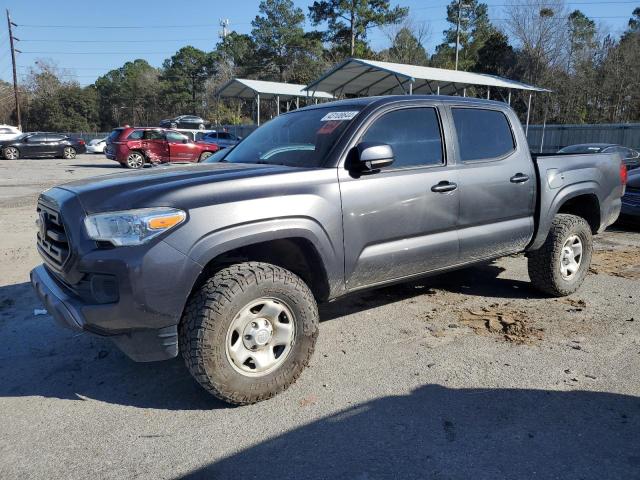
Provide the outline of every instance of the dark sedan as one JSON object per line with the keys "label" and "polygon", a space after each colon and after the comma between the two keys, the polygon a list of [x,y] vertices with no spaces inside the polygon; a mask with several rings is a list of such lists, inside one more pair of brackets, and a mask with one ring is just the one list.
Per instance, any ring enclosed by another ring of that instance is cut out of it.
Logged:
{"label": "dark sedan", "polygon": [[176,128],[189,129],[205,129],[207,122],[199,116],[191,115],[183,115],[172,118],[161,120],[159,126],[167,128],[171,128],[176,129]]}
{"label": "dark sedan", "polygon": [[588,144],[578,144],[565,147],[558,151],[558,153],[576,154],[593,153],[620,153],[628,170],[631,170],[640,167],[640,152],[630,148],[615,144],[601,143],[590,143]]}
{"label": "dark sedan", "polygon": [[640,221],[640,170],[636,170],[629,173],[625,194],[622,198],[622,206],[621,213],[626,216],[631,216]]}
{"label": "dark sedan", "polygon": [[70,137],[66,135],[62,134],[46,132],[31,132],[23,134],[12,140],[0,142],[0,150],[4,158],[10,160],[15,160],[21,158],[53,157],[69,159],[75,158],[77,154],[86,153],[86,146],[84,140]]}

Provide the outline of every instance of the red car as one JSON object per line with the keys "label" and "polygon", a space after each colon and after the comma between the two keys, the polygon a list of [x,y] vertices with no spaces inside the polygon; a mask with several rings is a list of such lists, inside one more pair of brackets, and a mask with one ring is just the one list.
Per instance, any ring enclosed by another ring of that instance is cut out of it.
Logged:
{"label": "red car", "polygon": [[142,168],[145,163],[191,162],[199,162],[219,150],[218,145],[201,142],[194,142],[184,135],[176,131],[168,129],[147,127],[122,127],[114,129],[108,137],[105,152],[107,158],[117,161],[124,167],[135,169]]}

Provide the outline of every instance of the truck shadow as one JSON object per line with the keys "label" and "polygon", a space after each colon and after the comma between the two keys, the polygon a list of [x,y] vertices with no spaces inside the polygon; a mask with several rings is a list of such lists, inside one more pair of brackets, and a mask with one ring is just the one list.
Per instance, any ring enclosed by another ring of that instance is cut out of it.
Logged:
{"label": "truck shadow", "polygon": [[0,349],[0,397],[13,396],[37,396],[82,401],[86,398],[123,405],[171,410],[207,410],[229,407],[204,391],[192,378],[180,358],[163,362],[147,363],[135,363],[122,354],[109,340],[86,334],[80,334],[58,327],[49,315],[34,315],[34,310],[43,308],[28,282],[0,287],[0,336],[3,340]]}
{"label": "truck shadow", "polygon": [[471,267],[424,278],[413,281],[353,294],[333,302],[324,304],[319,307],[321,320],[331,320],[346,315],[379,307],[384,305],[417,297],[435,295],[439,289],[447,292],[487,298],[497,301],[508,299],[536,299],[545,298],[543,294],[534,289],[529,282],[498,277],[505,269],[492,262],[488,262]]}
{"label": "truck shadow", "polygon": [[[0,336],[3,340],[0,351],[0,396],[39,396],[75,400],[94,399],[110,403],[149,408],[191,410],[205,410],[229,407],[205,392],[190,376],[180,357],[169,361],[143,364],[130,361],[109,340],[86,334],[80,334],[58,327],[48,315],[34,315],[34,310],[42,308],[29,283],[24,283],[0,287]],[[529,297],[535,294],[525,282],[496,278],[502,269],[494,265],[485,265],[408,284],[395,286],[351,296],[345,299],[320,306],[321,321],[331,320],[356,312],[421,295],[429,295],[433,287],[473,295],[511,298],[522,295]]]}
{"label": "truck shadow", "polygon": [[246,478],[315,479],[339,478],[358,479],[500,479],[561,478],[572,479],[637,478],[640,471],[640,398],[627,395],[582,391],[553,391],[514,389],[452,389],[437,385],[425,385],[407,395],[383,397],[350,408],[287,432],[178,478],[193,479],[228,479]]}

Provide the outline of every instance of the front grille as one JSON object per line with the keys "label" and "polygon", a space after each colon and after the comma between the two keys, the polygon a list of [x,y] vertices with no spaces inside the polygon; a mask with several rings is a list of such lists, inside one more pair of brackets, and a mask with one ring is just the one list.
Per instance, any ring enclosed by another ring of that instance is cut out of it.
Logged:
{"label": "front grille", "polygon": [[37,244],[38,250],[46,263],[56,271],[60,271],[62,267],[68,258],[70,252],[68,240],[62,220],[58,211],[51,206],[45,204],[40,201],[37,206],[38,222]]}
{"label": "front grille", "polygon": [[640,189],[632,188],[627,187],[625,194],[622,199],[623,203],[627,205],[634,206],[640,206]]}

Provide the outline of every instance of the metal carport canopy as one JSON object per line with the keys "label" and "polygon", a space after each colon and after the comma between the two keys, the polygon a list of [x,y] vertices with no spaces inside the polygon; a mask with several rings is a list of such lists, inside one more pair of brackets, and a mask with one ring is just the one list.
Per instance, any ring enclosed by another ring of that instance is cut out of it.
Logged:
{"label": "metal carport canopy", "polygon": [[306,91],[304,85],[247,79],[234,78],[226,83],[217,90],[216,96],[253,99],[258,96],[264,100],[278,99],[284,101],[299,98],[305,98],[309,97],[327,99],[335,98],[330,94],[322,91],[310,92]]}
{"label": "metal carport canopy", "polygon": [[493,75],[387,62],[350,58],[339,64],[308,85],[305,89],[312,93],[317,91],[330,92],[335,96],[348,95],[354,95],[419,94],[438,94],[445,95],[458,94],[468,87],[477,86],[522,90],[533,92],[549,92],[549,90]]}

